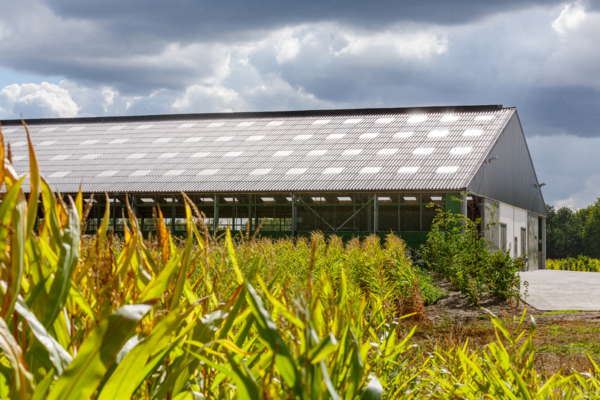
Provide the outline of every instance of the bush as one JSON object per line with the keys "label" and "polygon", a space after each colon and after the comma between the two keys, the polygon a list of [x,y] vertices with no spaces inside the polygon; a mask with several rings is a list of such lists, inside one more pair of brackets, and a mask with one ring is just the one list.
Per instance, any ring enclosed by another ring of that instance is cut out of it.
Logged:
{"label": "bush", "polygon": [[481,237],[478,228],[479,221],[473,222],[464,216],[447,211],[439,210],[425,244],[421,246],[420,253],[427,266],[451,283],[453,289],[460,292],[477,305],[482,297],[487,294],[505,299],[518,297],[520,289],[520,277],[516,273],[524,267],[524,261],[520,258],[514,259],[501,250],[495,251],[490,251],[489,241]]}

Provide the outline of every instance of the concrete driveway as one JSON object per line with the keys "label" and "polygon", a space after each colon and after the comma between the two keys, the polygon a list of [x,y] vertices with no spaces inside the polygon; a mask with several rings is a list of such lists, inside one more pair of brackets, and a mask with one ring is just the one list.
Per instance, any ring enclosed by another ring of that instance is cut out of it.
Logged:
{"label": "concrete driveway", "polygon": [[525,285],[522,284],[521,291],[521,296],[524,301],[540,311],[569,310],[575,310],[596,311],[600,310],[600,272],[583,272],[548,270],[537,270],[520,273],[522,282],[526,281],[529,282],[528,293],[525,293]]}

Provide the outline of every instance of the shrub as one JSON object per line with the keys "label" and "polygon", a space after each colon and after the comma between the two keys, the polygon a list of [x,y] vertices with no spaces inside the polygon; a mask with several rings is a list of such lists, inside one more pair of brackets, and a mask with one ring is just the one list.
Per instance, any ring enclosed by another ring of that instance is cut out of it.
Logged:
{"label": "shrub", "polygon": [[420,253],[427,266],[451,283],[453,289],[460,292],[476,305],[485,294],[507,298],[515,298],[519,295],[520,287],[520,278],[517,272],[523,268],[525,262],[521,259],[513,259],[506,253],[500,250],[490,251],[489,241],[481,237],[478,228],[479,221],[474,222],[462,215],[447,211],[439,210],[425,244],[421,246]]}

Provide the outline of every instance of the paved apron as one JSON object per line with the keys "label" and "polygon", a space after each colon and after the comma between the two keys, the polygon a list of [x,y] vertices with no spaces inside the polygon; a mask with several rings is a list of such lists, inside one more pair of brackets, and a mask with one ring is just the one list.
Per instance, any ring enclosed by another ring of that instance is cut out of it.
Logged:
{"label": "paved apron", "polygon": [[537,309],[542,311],[565,310],[575,310],[600,311],[600,272],[584,272],[568,271],[546,270],[536,270],[536,271],[521,272],[521,280],[529,282],[528,294],[525,294],[525,285],[522,284],[521,291],[521,297],[529,304]]}

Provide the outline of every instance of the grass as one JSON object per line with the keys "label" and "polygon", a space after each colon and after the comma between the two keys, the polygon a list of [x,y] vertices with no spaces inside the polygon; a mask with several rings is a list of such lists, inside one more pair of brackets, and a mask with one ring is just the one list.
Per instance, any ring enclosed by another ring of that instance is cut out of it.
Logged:
{"label": "grass", "polygon": [[[47,182],[40,176],[33,146],[29,140],[31,194],[27,198],[21,188],[24,178],[17,176],[6,156],[0,134],[0,181],[7,188],[0,205],[1,306],[0,311],[0,399],[89,399],[342,399],[462,398],[475,399],[570,399],[599,396],[600,370],[591,360],[585,366],[588,374],[542,367],[535,352],[536,324],[526,322],[525,313],[515,321],[490,316],[490,326],[445,324],[444,337],[432,337],[443,328],[431,326],[431,336],[423,341],[416,336],[423,315],[425,304],[441,296],[424,271],[414,268],[405,253],[404,242],[391,234],[383,244],[376,236],[343,244],[337,237],[327,241],[318,233],[301,241],[260,239],[249,235],[235,242],[229,233],[215,239],[202,228],[203,217],[186,201],[187,237],[176,241],[168,231],[159,208],[156,212],[157,235],[145,241],[130,206],[126,208],[131,222],[120,239],[108,233],[109,207],[95,236],[81,236],[87,212],[80,193],[73,199],[53,194]],[[34,231],[40,197],[45,217]],[[477,336],[479,343],[469,344],[463,339]]]}

